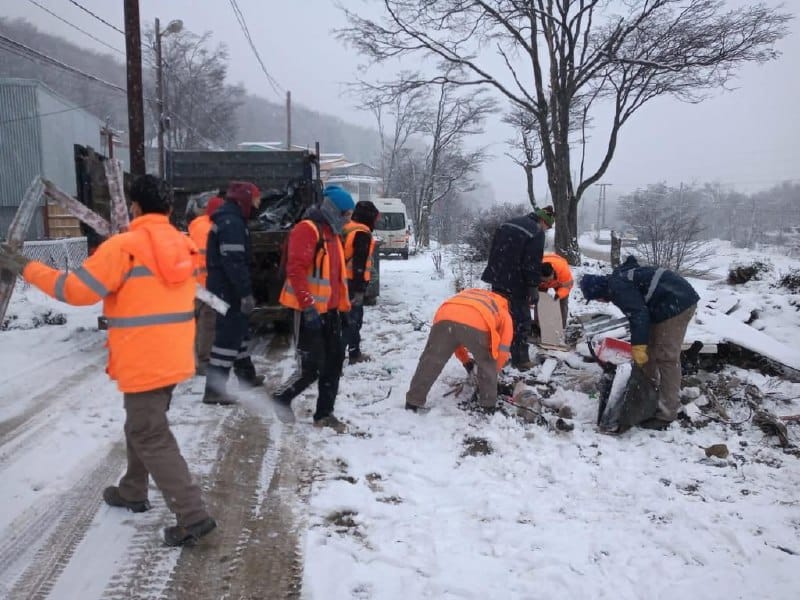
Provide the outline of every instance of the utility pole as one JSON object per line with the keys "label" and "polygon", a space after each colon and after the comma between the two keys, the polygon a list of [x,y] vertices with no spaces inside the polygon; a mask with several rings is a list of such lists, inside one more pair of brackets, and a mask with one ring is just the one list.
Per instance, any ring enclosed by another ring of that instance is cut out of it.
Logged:
{"label": "utility pole", "polygon": [[286,99],[286,105],[287,127],[287,131],[286,146],[287,150],[291,150],[292,125],[291,124],[291,92],[287,90]]}
{"label": "utility pole", "polygon": [[182,30],[183,24],[181,20],[174,20],[169,23],[163,33],[160,28],[160,20],[156,17],[154,30],[155,36],[156,70],[156,94],[158,113],[157,137],[158,155],[158,176],[163,179],[165,174],[165,143],[164,139],[166,126],[165,91],[163,72],[162,43],[162,37],[173,33],[177,33]]}
{"label": "utility pole", "polygon": [[601,206],[602,208],[602,221],[600,226],[605,229],[606,225],[606,188],[614,184],[610,183],[603,183],[599,184],[600,189],[600,195],[598,207],[598,222],[600,222],[601,216]]}
{"label": "utility pole", "polygon": [[145,175],[146,169],[144,139],[144,118],[141,47],[139,8],[139,0],[124,0],[124,9],[126,49],[128,114],[130,157],[130,169],[132,176]]}

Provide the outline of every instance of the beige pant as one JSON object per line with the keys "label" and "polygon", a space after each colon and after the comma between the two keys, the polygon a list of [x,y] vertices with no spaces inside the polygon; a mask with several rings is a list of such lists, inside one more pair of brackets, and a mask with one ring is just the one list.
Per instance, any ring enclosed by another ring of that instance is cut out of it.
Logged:
{"label": "beige pant", "polygon": [[127,470],[119,482],[120,495],[130,501],[140,501],[148,498],[148,476],[151,476],[163,495],[167,507],[176,515],[178,525],[188,526],[209,517],[202,501],[199,487],[193,483],[188,468],[170,428],[166,415],[174,386],[169,386],[142,393],[124,393],[126,419],[124,427],[127,449]]}
{"label": "beige pant", "polygon": [[644,373],[653,380],[659,391],[659,404],[656,417],[668,421],[675,420],[681,406],[680,397],[681,376],[680,353],[687,328],[696,309],[696,304],[681,313],[663,322],[651,325],[648,342],[648,361],[643,367]]}
{"label": "beige pant", "polygon": [[440,321],[432,326],[427,343],[420,358],[406,397],[406,402],[414,406],[425,406],[428,392],[457,347],[464,346],[469,350],[475,361],[475,369],[478,385],[478,397],[480,405],[484,407],[494,407],[497,401],[497,377],[496,362],[490,352],[490,333],[451,321]]}
{"label": "beige pant", "polygon": [[195,300],[196,335],[195,342],[196,364],[203,364],[208,363],[211,349],[214,340],[216,316],[215,310],[205,303],[199,300]]}

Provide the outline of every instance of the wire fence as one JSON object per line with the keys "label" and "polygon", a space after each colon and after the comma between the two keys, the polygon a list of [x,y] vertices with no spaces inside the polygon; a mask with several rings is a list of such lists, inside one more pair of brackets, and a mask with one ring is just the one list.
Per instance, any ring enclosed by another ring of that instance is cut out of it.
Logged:
{"label": "wire fence", "polygon": [[26,241],[21,252],[30,259],[39,261],[57,269],[71,271],[79,267],[88,256],[87,238],[82,236],[77,238],[66,238],[54,240],[32,241]]}

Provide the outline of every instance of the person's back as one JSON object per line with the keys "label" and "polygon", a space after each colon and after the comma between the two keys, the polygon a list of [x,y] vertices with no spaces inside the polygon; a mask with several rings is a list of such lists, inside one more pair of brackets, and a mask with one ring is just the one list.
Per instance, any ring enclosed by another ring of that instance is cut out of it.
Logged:
{"label": "person's back", "polygon": [[208,238],[206,257],[208,275],[207,286],[210,291],[229,303],[237,304],[245,297],[252,293],[250,264],[251,260],[251,250],[249,232],[241,208],[233,200],[226,200],[220,208],[211,216],[212,224]]}
{"label": "person's back", "polygon": [[534,213],[512,219],[502,224],[495,233],[491,246],[487,265],[481,277],[483,281],[490,284],[493,289],[516,295],[527,294],[530,288],[538,285],[539,269],[543,252],[545,235]]}

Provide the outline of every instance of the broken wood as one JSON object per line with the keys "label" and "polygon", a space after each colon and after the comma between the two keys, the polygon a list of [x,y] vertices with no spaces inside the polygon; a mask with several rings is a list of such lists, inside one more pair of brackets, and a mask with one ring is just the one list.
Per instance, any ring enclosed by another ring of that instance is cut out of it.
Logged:
{"label": "broken wood", "polygon": [[51,199],[71,214],[94,229],[101,237],[107,237],[111,235],[112,228],[110,223],[105,219],[74,198],[63,192],[53,183],[44,179],[44,193]]}
{"label": "broken wood", "polygon": [[[44,189],[44,185],[38,174],[32,181],[25,193],[22,201],[9,227],[5,242],[15,251],[21,250],[25,237],[39,205]],[[0,325],[2,325],[16,282],[16,274],[3,268],[0,272]]]}
{"label": "broken wood", "polygon": [[109,159],[104,162],[104,168],[108,186],[111,202],[110,213],[112,234],[127,231],[129,227],[129,217],[127,203],[124,192],[124,179],[122,165],[121,161],[114,159]]}

